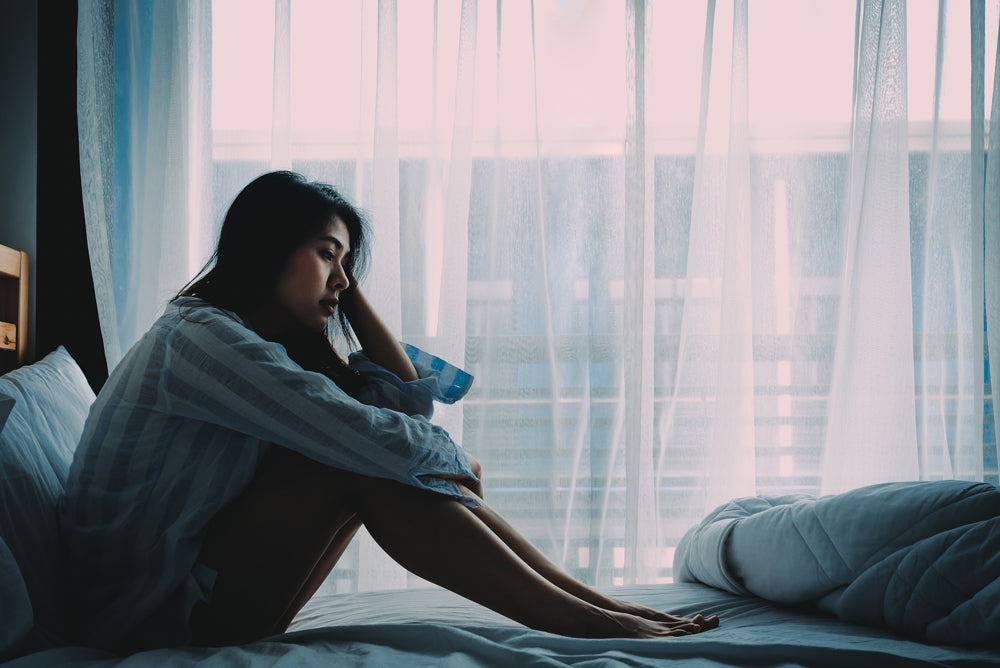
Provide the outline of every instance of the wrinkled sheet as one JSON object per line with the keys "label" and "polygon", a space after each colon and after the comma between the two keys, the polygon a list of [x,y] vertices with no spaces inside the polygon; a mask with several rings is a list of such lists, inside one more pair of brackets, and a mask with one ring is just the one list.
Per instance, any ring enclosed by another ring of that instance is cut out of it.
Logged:
{"label": "wrinkled sheet", "polygon": [[741,595],[753,595],[781,603],[811,604],[844,620],[889,628],[933,643],[1000,647],[1000,490],[990,484],[961,481],[933,481],[872,485],[841,494],[817,498],[800,496],[738,498],[719,507],[684,535],[675,555],[675,572],[679,581],[700,582]]}
{"label": "wrinkled sheet", "polygon": [[888,630],[854,625],[818,611],[796,610],[754,597],[740,596],[698,584],[675,584],[620,587],[607,590],[612,595],[680,614],[719,614],[722,627],[699,635],[661,640],[578,640],[530,630],[439,588],[316,596],[298,616],[290,633],[239,647],[211,649],[184,648],[147,651],[124,658],[82,647],[50,650],[17,660],[4,668],[68,666],[88,668],[162,666],[248,667],[375,666],[451,667],[514,666],[678,666],[709,667],[738,666],[881,667],[906,666],[1000,666],[1000,650],[938,646],[910,640]]}

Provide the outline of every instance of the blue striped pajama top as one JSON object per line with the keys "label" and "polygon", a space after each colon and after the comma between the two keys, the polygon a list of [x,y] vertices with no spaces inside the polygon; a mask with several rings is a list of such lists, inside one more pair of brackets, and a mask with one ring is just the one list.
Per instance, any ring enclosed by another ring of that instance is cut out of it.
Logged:
{"label": "blue striped pajama top", "polygon": [[203,529],[213,516],[247,486],[272,442],[327,465],[371,476],[386,478],[452,496],[472,505],[443,474],[472,475],[467,457],[443,429],[429,422],[433,399],[450,403],[462,398],[471,385],[472,376],[416,348],[405,346],[421,379],[407,383],[355,352],[348,362],[366,380],[357,400],[348,396],[324,375],[304,370],[289,358],[281,345],[260,338],[240,316],[186,296],[174,302],[114,370],[93,405],[69,474],[66,493],[60,508],[68,614],[79,624],[76,641],[114,649],[182,645],[190,639],[187,620],[193,605],[209,596],[216,573],[197,562]]}

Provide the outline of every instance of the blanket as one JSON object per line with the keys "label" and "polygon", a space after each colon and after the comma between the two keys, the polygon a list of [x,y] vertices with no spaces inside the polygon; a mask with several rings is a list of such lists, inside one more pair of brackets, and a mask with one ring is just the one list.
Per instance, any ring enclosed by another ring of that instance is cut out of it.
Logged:
{"label": "blanket", "polygon": [[675,555],[675,578],[682,582],[700,582],[738,594],[753,595],[776,602],[814,605],[846,621],[886,627],[938,644],[1000,646],[1000,490],[990,484],[961,481],[927,481],[872,485],[841,494],[817,498],[802,495],[739,498],[722,505],[684,535]]}

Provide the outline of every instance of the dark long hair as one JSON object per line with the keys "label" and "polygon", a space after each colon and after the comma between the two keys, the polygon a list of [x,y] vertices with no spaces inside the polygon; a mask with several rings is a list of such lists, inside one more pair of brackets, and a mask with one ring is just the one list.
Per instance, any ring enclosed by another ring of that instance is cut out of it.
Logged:
{"label": "dark long hair", "polygon": [[[286,265],[290,255],[304,243],[320,234],[330,220],[336,217],[344,223],[350,235],[350,251],[343,259],[344,270],[355,282],[365,276],[370,259],[370,228],[363,214],[329,184],[310,181],[296,172],[277,171],[262,175],[250,182],[236,197],[226,213],[215,252],[203,269],[177,296],[197,297],[217,307],[247,315],[258,305],[268,299]],[[305,368],[325,373],[340,384],[346,366],[333,350],[324,332],[316,336],[304,336],[281,342],[295,361]],[[338,306],[335,316],[338,327],[349,344],[355,340],[346,316]]]}

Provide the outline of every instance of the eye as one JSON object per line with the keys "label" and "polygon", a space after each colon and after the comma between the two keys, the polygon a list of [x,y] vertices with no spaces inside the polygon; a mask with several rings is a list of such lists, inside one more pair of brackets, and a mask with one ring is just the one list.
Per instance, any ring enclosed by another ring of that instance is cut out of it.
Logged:
{"label": "eye", "polygon": [[328,249],[320,250],[320,256],[327,261],[330,262],[334,261],[335,257],[334,253]]}

